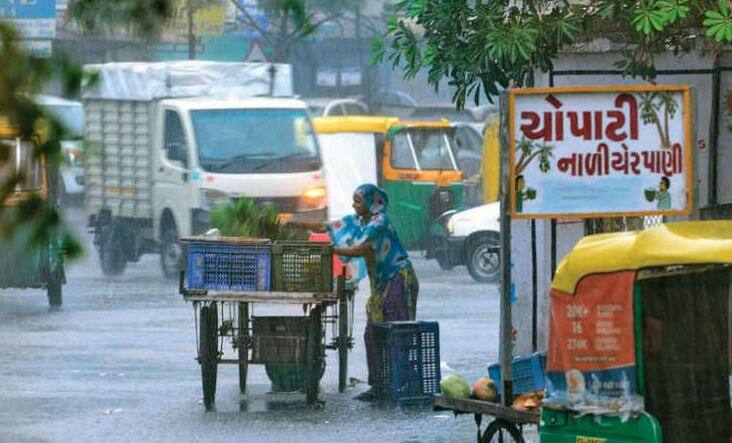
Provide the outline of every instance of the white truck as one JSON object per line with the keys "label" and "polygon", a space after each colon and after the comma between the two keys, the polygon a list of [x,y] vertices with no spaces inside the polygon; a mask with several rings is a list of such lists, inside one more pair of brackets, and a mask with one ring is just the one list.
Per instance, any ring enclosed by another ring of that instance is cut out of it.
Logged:
{"label": "white truck", "polygon": [[183,265],[179,237],[203,233],[208,227],[211,209],[219,204],[243,197],[252,198],[257,204],[274,206],[281,215],[304,221],[324,221],[327,215],[326,190],[318,144],[304,102],[289,98],[292,94],[291,66],[284,65],[207,62],[167,62],[163,63],[115,63],[87,66],[89,70],[98,73],[97,80],[85,88],[83,95],[86,151],[84,164],[85,204],[103,272],[108,276],[123,273],[127,262],[135,262],[145,253],[160,253],[163,274],[174,279]]}

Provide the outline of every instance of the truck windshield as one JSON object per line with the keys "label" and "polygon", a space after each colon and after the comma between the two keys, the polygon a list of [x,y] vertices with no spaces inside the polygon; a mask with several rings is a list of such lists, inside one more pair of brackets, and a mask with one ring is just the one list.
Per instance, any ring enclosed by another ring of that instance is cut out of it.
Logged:
{"label": "truck windshield", "polygon": [[204,170],[210,172],[234,174],[239,173],[264,173],[305,172],[318,170],[321,166],[316,139],[305,109],[259,109],[224,109],[191,111],[191,115],[197,146],[200,167]]}
{"label": "truck windshield", "polygon": [[12,177],[19,176],[20,180],[16,185],[14,192],[34,191],[42,188],[42,171],[38,162],[32,155],[34,147],[31,142],[7,139],[2,139],[0,142],[0,152],[7,160],[0,165],[0,183],[7,183]]}

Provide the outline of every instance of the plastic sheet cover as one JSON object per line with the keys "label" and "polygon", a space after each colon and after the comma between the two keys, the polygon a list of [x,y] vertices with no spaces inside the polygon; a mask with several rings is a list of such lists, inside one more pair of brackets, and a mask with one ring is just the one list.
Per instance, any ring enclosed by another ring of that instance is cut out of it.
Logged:
{"label": "plastic sheet cover", "polygon": [[97,82],[85,86],[83,94],[84,99],[101,99],[146,101],[165,98],[191,97],[200,96],[237,97],[268,96],[270,92],[271,66],[275,68],[274,82],[271,94],[276,97],[289,97],[293,95],[292,76],[291,66],[286,64],[249,63],[229,63],[198,61],[181,61],[176,62],[142,63],[137,62],[125,63],[111,63],[100,65],[85,65],[86,72],[96,72],[100,75]]}
{"label": "plastic sheet cover", "polygon": [[357,186],[366,183],[377,183],[376,145],[374,133],[336,133],[319,135],[321,154],[324,166],[324,171],[328,185],[328,196],[329,220],[337,220],[346,215],[353,213],[352,204],[353,192]]}
{"label": "plastic sheet cover", "polygon": [[635,278],[634,270],[609,274],[590,275],[580,281],[574,294],[569,294],[553,288],[550,295],[550,330],[546,372],[547,396],[544,401],[545,405],[586,413],[627,416],[634,412],[643,410],[643,399],[638,393],[638,387],[634,333],[633,285]]}

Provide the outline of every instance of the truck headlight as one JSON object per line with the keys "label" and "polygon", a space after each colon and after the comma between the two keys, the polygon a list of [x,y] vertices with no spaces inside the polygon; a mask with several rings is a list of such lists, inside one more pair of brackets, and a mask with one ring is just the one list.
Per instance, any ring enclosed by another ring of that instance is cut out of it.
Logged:
{"label": "truck headlight", "polygon": [[74,149],[67,149],[66,151],[67,157],[69,164],[73,167],[81,166],[81,159],[82,153],[80,150]]}
{"label": "truck headlight", "polygon": [[451,216],[447,221],[446,226],[447,231],[451,236],[454,232],[454,229],[455,217]]}
{"label": "truck headlight", "polygon": [[327,204],[327,192],[325,187],[321,185],[307,187],[300,197],[299,206],[299,210],[317,210],[326,208]]}
{"label": "truck headlight", "polygon": [[225,204],[229,202],[230,198],[228,194],[224,192],[218,190],[210,189],[200,189],[201,203],[201,208],[209,211]]}

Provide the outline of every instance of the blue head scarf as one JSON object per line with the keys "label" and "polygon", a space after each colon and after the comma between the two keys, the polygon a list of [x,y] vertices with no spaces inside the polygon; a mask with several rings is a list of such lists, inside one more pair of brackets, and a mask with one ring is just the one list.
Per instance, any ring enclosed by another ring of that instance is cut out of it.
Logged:
{"label": "blue head scarf", "polygon": [[354,194],[360,196],[372,214],[380,214],[385,213],[388,205],[388,196],[385,190],[373,184],[362,184],[355,189]]}

